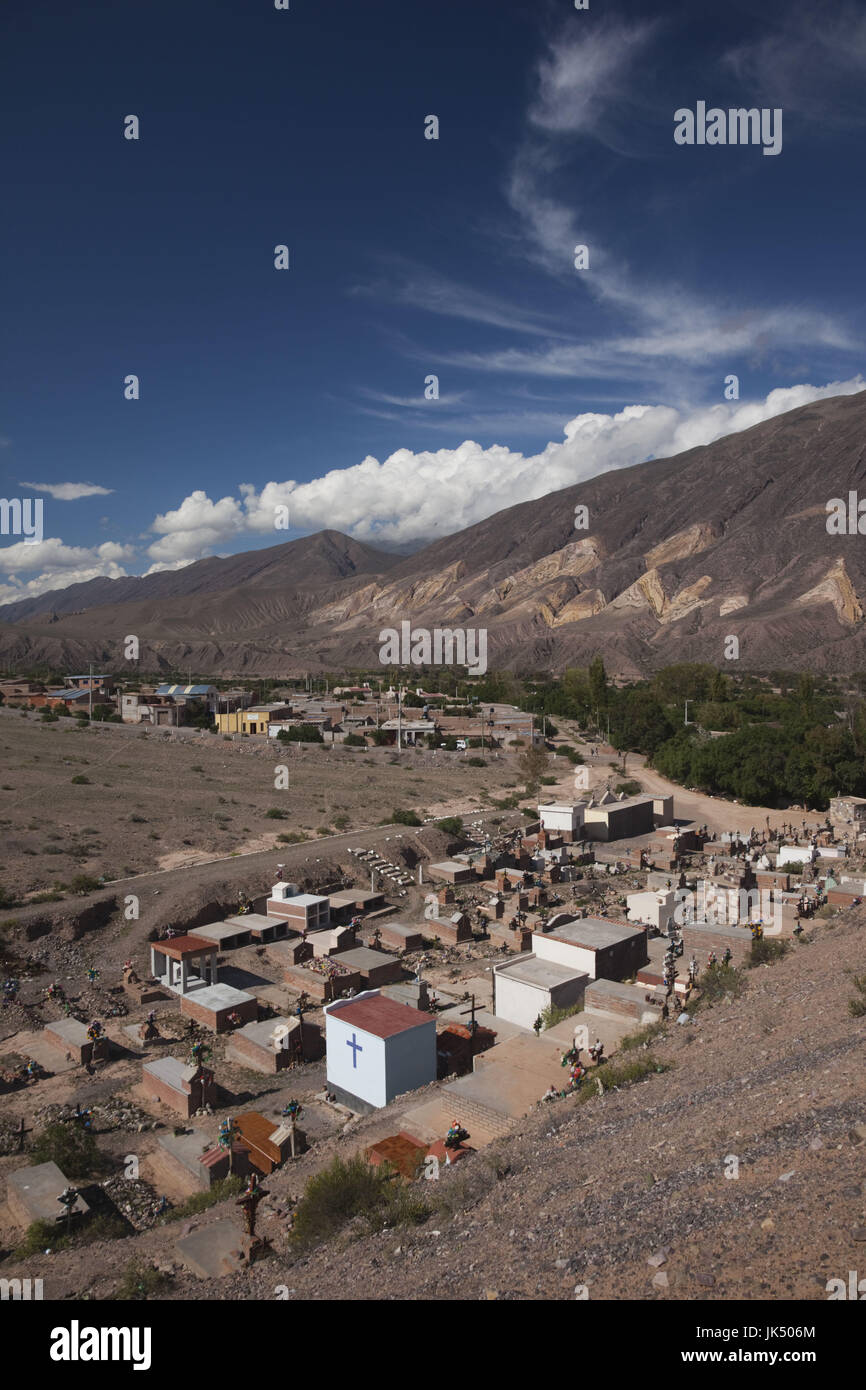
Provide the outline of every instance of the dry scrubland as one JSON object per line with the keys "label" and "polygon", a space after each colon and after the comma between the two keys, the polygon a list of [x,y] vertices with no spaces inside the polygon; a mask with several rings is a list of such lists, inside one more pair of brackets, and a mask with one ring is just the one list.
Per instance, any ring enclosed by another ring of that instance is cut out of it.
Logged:
{"label": "dry scrubland", "polygon": [[[515,755],[484,755],[486,767],[471,766],[457,753],[404,750],[398,760],[393,750],[273,744],[263,746],[256,740],[226,741],[216,734],[173,736],[113,724],[80,728],[74,718],[44,725],[37,716],[0,709],[0,826],[4,849],[0,886],[13,899],[58,889],[79,874],[114,879],[214,857],[282,847],[279,834],[323,835],[378,824],[398,809],[413,809],[422,817],[482,806],[483,791],[500,800],[521,789]],[[275,767],[281,763],[289,768],[289,788],[274,790]],[[270,810],[282,811],[284,818],[268,818]]]}

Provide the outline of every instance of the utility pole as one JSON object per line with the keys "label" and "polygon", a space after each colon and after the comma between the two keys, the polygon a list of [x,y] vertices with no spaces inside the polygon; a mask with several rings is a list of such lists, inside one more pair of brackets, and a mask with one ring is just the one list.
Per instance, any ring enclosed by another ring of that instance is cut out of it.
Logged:
{"label": "utility pole", "polygon": [[402,731],[402,691],[398,683],[397,694],[397,751],[401,751],[402,745],[401,741]]}
{"label": "utility pole", "polygon": [[89,699],[89,719],[92,720],[93,705],[92,662],[89,665],[89,677],[88,681]]}

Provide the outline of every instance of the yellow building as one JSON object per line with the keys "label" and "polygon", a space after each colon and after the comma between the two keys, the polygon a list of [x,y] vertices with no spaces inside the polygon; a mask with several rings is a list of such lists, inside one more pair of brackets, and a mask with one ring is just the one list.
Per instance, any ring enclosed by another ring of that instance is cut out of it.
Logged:
{"label": "yellow building", "polygon": [[284,720],[291,716],[291,707],[283,703],[254,705],[248,708],[225,713],[219,713],[215,716],[218,729],[221,733],[241,733],[267,736],[271,720]]}

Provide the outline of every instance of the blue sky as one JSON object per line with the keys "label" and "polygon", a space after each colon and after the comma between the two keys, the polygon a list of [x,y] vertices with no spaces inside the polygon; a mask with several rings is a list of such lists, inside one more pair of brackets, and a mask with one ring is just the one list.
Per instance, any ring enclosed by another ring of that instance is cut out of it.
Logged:
{"label": "blue sky", "polygon": [[[0,467],[2,496],[44,499],[44,540],[0,539],[0,600],[7,601],[98,575],[133,574],[274,543],[330,526],[376,544],[409,545],[454,531],[500,508],[613,468],[685,449],[822,395],[863,389],[863,143],[866,132],[866,7],[839,4],[735,3],[634,4],[595,0],[582,12],[569,0],[293,0],[287,13],[266,0],[150,0],[147,5],[5,1],[3,30],[4,292]],[[675,109],[710,106],[782,109],[783,149],[774,157],[755,146],[678,146],[673,139]],[[124,400],[124,377],[140,377],[140,400]],[[291,269],[274,269],[276,245],[290,246]],[[123,139],[126,115],[139,116],[140,139]],[[288,505],[292,530],[273,529],[279,505]],[[574,269],[575,245],[589,247],[589,268]],[[739,400],[724,399],[727,375],[739,376]],[[424,139],[426,116],[439,117],[439,140]],[[428,376],[438,376],[439,399],[423,399]]]}

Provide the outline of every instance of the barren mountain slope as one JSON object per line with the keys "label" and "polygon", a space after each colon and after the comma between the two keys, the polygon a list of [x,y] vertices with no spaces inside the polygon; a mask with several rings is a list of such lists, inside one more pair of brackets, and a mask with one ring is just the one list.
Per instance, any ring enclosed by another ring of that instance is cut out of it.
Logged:
{"label": "barren mountain slope", "polygon": [[[752,670],[805,665],[841,672],[866,666],[866,560],[860,534],[828,534],[826,503],[866,489],[866,392],[809,405],[675,457],[626,468],[510,508],[407,557],[383,556],[334,533],[223,561],[208,560],[172,575],[169,589],[137,589],[140,599],[129,601],[129,581],[97,581],[99,607],[48,623],[17,607],[0,609],[0,618],[20,617],[13,627],[0,625],[0,659],[6,666],[44,661],[115,661],[124,635],[134,632],[142,641],[142,667],[285,674],[302,670],[377,665],[380,629],[408,620],[418,627],[485,627],[490,667],[561,669],[603,651],[610,670],[630,676],[674,660],[723,661],[727,635],[739,637],[741,661]],[[308,564],[308,554],[327,539],[328,563]],[[105,602],[115,592],[126,601]]]}

